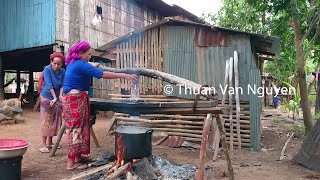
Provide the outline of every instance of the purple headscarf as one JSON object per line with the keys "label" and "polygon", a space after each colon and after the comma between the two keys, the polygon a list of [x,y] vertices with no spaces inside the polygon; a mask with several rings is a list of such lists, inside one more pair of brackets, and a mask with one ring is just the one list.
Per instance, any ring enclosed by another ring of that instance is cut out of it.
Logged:
{"label": "purple headscarf", "polygon": [[78,43],[71,47],[67,56],[65,60],[65,64],[67,65],[71,62],[74,62],[76,60],[81,59],[80,51],[81,52],[88,50],[90,47],[90,46],[89,42],[85,41],[82,41]]}

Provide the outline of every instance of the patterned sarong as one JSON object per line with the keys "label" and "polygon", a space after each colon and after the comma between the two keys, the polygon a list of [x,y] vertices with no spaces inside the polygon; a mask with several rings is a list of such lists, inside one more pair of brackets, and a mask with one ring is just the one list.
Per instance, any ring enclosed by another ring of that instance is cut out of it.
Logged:
{"label": "patterned sarong", "polygon": [[66,124],[66,129],[68,145],[68,158],[76,158],[82,155],[90,155],[90,123],[89,98],[86,92],[80,92],[78,93],[69,93],[64,95],[62,99],[62,118]]}
{"label": "patterned sarong", "polygon": [[43,137],[50,137],[57,136],[57,134],[59,131],[61,127],[62,119],[62,110],[60,106],[55,105],[52,107],[50,107],[50,100],[44,97],[40,96],[39,98],[41,98],[40,111],[41,128],[41,132]]}

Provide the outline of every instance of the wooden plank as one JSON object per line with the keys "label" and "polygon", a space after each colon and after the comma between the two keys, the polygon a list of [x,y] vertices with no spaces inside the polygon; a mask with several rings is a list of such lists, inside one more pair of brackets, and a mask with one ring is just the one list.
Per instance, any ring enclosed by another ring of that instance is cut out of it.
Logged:
{"label": "wooden plank", "polygon": [[[124,58],[125,56],[124,61],[124,68],[128,68],[129,61],[128,58],[129,60],[128,51],[128,42],[125,42],[124,45],[125,46],[124,49]],[[128,82],[126,79],[124,80],[125,88],[123,89],[128,90]]]}
{"label": "wooden plank", "polygon": [[132,43],[132,38],[129,38],[129,50],[128,48],[129,54],[129,67],[132,68],[133,66],[133,62],[132,49],[132,45],[133,41]]}
{"label": "wooden plank", "polygon": [[[143,37],[143,56],[142,63],[142,67],[146,67],[145,64],[145,63],[147,56],[147,47],[146,49],[147,45],[147,34],[148,33],[144,32]],[[146,80],[147,82],[147,77],[143,76],[143,94],[146,94],[147,85]]]}
{"label": "wooden plank", "polygon": [[[142,36],[144,36],[140,34],[139,37],[138,44],[139,58],[138,63],[139,67],[143,67],[141,66],[142,62],[143,55]],[[144,78],[140,76],[139,79],[140,85],[139,92],[140,90],[140,95],[144,93],[142,93],[143,91],[142,92],[143,87],[143,83],[142,78]]]}
{"label": "wooden plank", "polygon": [[[158,42],[158,28],[156,28],[155,31],[155,58],[154,56],[155,62],[155,69],[158,70],[159,70],[159,65],[158,63],[159,59],[158,55],[159,51],[158,47],[159,49]],[[156,84],[156,94],[159,94],[160,92],[160,87],[159,80],[155,80]]]}
{"label": "wooden plank", "polygon": [[[120,67],[121,69],[125,67],[123,67],[124,61],[124,53],[123,48],[124,50],[124,45],[122,42],[120,45],[120,61],[119,61],[120,63]],[[121,92],[121,89],[125,88],[124,87],[124,79],[121,78],[120,81],[120,90],[119,94]]]}
{"label": "wooden plank", "polygon": [[[120,59],[120,48],[119,44],[116,44],[117,53],[116,60],[116,68],[119,69],[120,69],[120,61],[119,63]],[[117,94],[118,93],[120,93],[120,79],[116,79],[115,82],[115,86]]]}
{"label": "wooden plank", "polygon": [[[129,38],[128,41],[128,56],[129,60],[128,63],[128,67],[132,68],[133,66],[132,50],[132,38]],[[131,95],[132,92],[132,85],[133,85],[132,83],[128,81],[128,90],[130,89],[131,94],[130,92]]]}
{"label": "wooden plank", "polygon": [[[154,46],[154,29],[152,29],[150,30],[151,36],[151,54],[150,59],[151,65],[151,69],[155,69],[154,62],[155,64],[154,51],[155,51]],[[155,84],[155,79],[153,78],[151,78],[152,82],[151,80],[151,86],[152,94],[156,93],[155,92],[156,85]]]}
{"label": "wooden plank", "polygon": [[[147,33],[147,58],[145,62],[146,64],[146,66],[149,70],[151,67],[151,56],[150,58],[151,54],[151,30],[148,30]],[[151,79],[152,78],[148,77],[148,83],[147,90],[148,92],[150,88],[151,90]]]}
{"label": "wooden plank", "polygon": [[[162,38],[164,37],[162,33],[163,33],[162,27],[159,28],[160,33],[159,34],[159,71],[164,71],[163,68],[163,63],[162,65],[163,60],[161,54],[162,56],[163,52],[162,44],[163,46],[162,42],[163,44]],[[163,92],[163,83],[160,79],[159,81],[161,86],[160,91],[161,95]]]}
{"label": "wooden plank", "polygon": [[[229,94],[229,107],[231,107],[230,109],[229,116],[230,116],[229,119],[231,126],[230,125],[231,132],[230,139],[231,137],[230,150],[230,154],[232,160],[234,156],[234,152],[233,143],[234,142],[233,135],[233,126],[232,111],[232,105],[233,101],[232,98],[232,94]],[[229,65],[229,87],[233,87],[233,82],[232,84],[233,76],[233,58],[230,58]]]}

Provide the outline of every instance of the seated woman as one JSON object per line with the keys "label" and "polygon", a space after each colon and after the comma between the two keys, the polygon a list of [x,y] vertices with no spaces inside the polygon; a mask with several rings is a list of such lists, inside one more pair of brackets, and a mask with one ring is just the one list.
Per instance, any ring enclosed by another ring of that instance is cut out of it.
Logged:
{"label": "seated woman", "polygon": [[44,81],[42,89],[40,93],[40,117],[41,121],[42,143],[43,147],[38,150],[43,153],[49,153],[52,146],[52,140],[53,136],[57,136],[58,131],[59,131],[61,126],[62,120],[61,113],[62,115],[62,110],[61,106],[56,105],[56,102],[59,101],[62,94],[63,78],[64,80],[65,70],[61,67],[64,61],[64,57],[61,52],[56,52],[50,55],[51,64],[45,67],[43,73]]}
{"label": "seated woman", "polygon": [[87,92],[90,87],[91,78],[94,77],[99,79],[102,78],[109,79],[124,78],[131,81],[135,81],[138,76],[121,73],[114,73],[101,70],[97,68],[98,63],[90,63],[89,61],[91,58],[92,50],[89,43],[86,41],[82,41],[72,46],[69,52],[65,62],[67,66],[64,84],[62,102],[62,116],[63,120],[66,124],[66,128],[68,148],[68,153],[67,170],[82,169],[89,167],[85,162],[90,158],[84,157],[90,154],[90,115],[89,98]]}

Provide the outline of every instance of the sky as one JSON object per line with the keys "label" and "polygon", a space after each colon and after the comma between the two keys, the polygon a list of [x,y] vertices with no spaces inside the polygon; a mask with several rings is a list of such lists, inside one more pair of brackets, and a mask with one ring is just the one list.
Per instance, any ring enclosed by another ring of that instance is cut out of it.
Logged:
{"label": "sky", "polygon": [[175,4],[185,9],[190,12],[199,17],[201,16],[204,11],[205,14],[212,13],[214,14],[217,13],[221,6],[223,0],[161,0],[169,4]]}

